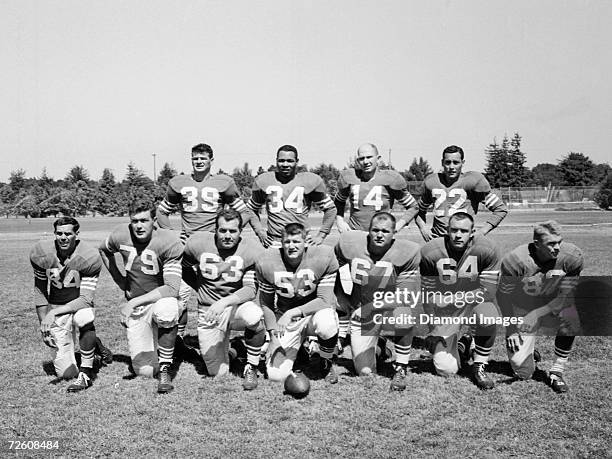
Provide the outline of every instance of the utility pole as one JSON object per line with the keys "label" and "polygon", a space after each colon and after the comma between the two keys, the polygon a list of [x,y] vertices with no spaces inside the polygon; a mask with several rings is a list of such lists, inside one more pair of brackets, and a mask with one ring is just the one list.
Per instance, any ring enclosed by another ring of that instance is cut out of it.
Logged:
{"label": "utility pole", "polygon": [[392,164],[391,161],[391,153],[392,149],[389,149],[388,154],[388,164],[391,169]]}
{"label": "utility pole", "polygon": [[155,183],[157,179],[156,174],[156,154],[154,153],[152,154],[153,158],[153,172],[154,172],[153,176],[153,180]]}

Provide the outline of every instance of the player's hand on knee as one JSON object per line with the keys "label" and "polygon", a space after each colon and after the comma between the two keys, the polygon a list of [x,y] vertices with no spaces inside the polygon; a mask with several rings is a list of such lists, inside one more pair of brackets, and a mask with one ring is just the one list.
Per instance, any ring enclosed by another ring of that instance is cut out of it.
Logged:
{"label": "player's hand on knee", "polygon": [[49,347],[55,349],[57,349],[57,345],[54,337],[51,331],[45,332],[44,333],[41,329],[42,338],[44,343]]}
{"label": "player's hand on knee", "polygon": [[134,308],[133,307],[130,303],[129,301],[125,303],[120,307],[120,321],[121,325],[127,328],[127,322],[132,313]]}
{"label": "player's hand on knee", "polygon": [[425,242],[428,242],[432,240],[432,234],[429,228],[424,227],[423,229],[419,228],[422,236]]}
{"label": "player's hand on knee", "polygon": [[537,329],[539,321],[539,316],[533,311],[523,316],[523,323],[518,326],[519,332],[527,333],[531,333]]}
{"label": "player's hand on knee", "polygon": [[343,233],[351,230],[348,224],[345,220],[337,220],[336,223],[339,233]]}
{"label": "player's hand on knee", "polygon": [[213,303],[204,314],[203,318],[205,323],[212,325],[213,324],[218,323],[225,308],[225,306],[222,302],[218,301]]}
{"label": "player's hand on knee", "polygon": [[514,333],[506,337],[506,346],[508,350],[509,351],[515,353],[513,352],[518,352],[520,348],[523,344],[523,340],[521,335],[519,334],[521,333]]}
{"label": "player's hand on knee", "polygon": [[439,336],[430,336],[432,335],[425,337],[425,348],[432,354],[434,354],[438,343],[441,343],[445,348],[447,345],[446,341],[443,337]]}

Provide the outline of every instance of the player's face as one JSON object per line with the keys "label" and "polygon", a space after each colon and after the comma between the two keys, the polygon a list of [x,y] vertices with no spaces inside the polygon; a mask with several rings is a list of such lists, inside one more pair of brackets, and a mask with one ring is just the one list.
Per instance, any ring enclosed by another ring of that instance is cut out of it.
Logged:
{"label": "player's face", "polygon": [[232,249],[237,245],[240,239],[241,230],[240,228],[238,219],[234,219],[227,221],[222,216],[219,220],[218,226],[216,230],[216,240],[219,248],[226,249]]}
{"label": "player's face", "polygon": [[208,174],[211,168],[212,162],[213,160],[210,158],[208,153],[203,153],[200,152],[196,153],[192,153],[192,158],[191,158],[193,170],[194,172],[204,174]]}
{"label": "player's face", "polygon": [[458,250],[462,250],[466,247],[472,236],[473,228],[473,224],[468,218],[460,220],[452,220],[449,225],[448,232],[450,244],[453,249]]}
{"label": "player's face", "polygon": [[278,173],[282,176],[287,177],[292,177],[296,173],[298,161],[294,152],[290,151],[280,151],[277,156],[276,164]]}
{"label": "player's face", "polygon": [[303,235],[300,233],[296,234],[284,236],[282,243],[283,251],[286,259],[290,261],[296,262],[300,261],[304,252],[306,245]]}
{"label": "player's face", "polygon": [[376,170],[379,157],[376,152],[372,147],[368,146],[364,146],[359,148],[356,159],[356,165],[358,169],[366,173],[370,172],[374,172]]}
{"label": "player's face", "polygon": [[73,225],[68,224],[66,225],[58,225],[54,232],[57,245],[61,251],[66,252],[72,252],[76,246],[77,238],[77,232],[74,231]]}
{"label": "player's face", "polygon": [[559,254],[561,245],[563,238],[559,235],[545,234],[539,239],[534,240],[538,258],[541,261],[546,261],[557,258]]}
{"label": "player's face", "polygon": [[377,252],[381,252],[387,250],[393,240],[395,232],[395,229],[393,221],[386,219],[376,219],[369,230],[369,244],[370,248]]}
{"label": "player's face", "polygon": [[130,225],[132,229],[132,232],[137,240],[140,242],[145,242],[151,239],[154,227],[154,220],[151,215],[150,211],[143,211],[130,216]]}
{"label": "player's face", "polygon": [[455,153],[446,153],[442,160],[443,173],[446,177],[450,179],[454,179],[458,178],[461,173],[464,162],[461,158],[461,154],[457,152]]}

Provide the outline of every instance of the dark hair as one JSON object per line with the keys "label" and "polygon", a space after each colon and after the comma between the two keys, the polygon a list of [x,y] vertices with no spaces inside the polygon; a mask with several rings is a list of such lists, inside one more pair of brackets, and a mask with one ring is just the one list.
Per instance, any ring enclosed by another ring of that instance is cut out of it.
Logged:
{"label": "dark hair", "polygon": [[207,144],[201,143],[192,147],[192,155],[195,153],[206,153],[209,155],[209,159],[213,159],[213,151],[211,147]]}
{"label": "dark hair", "polygon": [[538,223],[534,226],[534,240],[540,240],[545,234],[549,234],[555,236],[560,236],[561,232],[559,224],[554,220],[548,220],[544,222]]}
{"label": "dark hair", "polygon": [[279,154],[279,153],[283,151],[289,152],[293,152],[295,155],[295,159],[298,160],[298,153],[297,148],[291,145],[282,145],[277,151],[277,159]]}
{"label": "dark hair", "polygon": [[149,211],[152,218],[154,218],[156,214],[156,205],[154,201],[140,198],[133,201],[129,204],[128,209],[128,215],[131,216],[142,212]]}
{"label": "dark hair", "polygon": [[286,236],[301,234],[304,239],[306,238],[306,231],[304,225],[303,225],[299,223],[289,223],[283,228],[282,235],[282,239],[284,240]]}
{"label": "dark hair", "polygon": [[445,148],[442,153],[442,159],[444,159],[445,154],[461,153],[460,154],[460,156],[463,161],[464,157],[464,152],[462,148],[458,146],[454,145],[452,145]]}
{"label": "dark hair", "polygon": [[392,221],[393,224],[393,228],[395,228],[396,222],[396,218],[390,212],[384,211],[379,211],[374,214],[370,220],[369,229],[371,229],[373,225],[376,220],[383,220]]}
{"label": "dark hair", "polygon": [[56,231],[58,226],[68,225],[72,225],[73,229],[73,230],[76,234],[79,231],[80,225],[78,221],[75,218],[71,217],[65,216],[59,218],[53,223],[54,231]]}
{"label": "dark hair", "polygon": [[456,220],[459,221],[467,219],[471,221],[472,227],[473,227],[475,222],[473,216],[465,212],[456,212],[449,218],[448,225],[450,227],[451,222]]}
{"label": "dark hair", "polygon": [[243,219],[241,214],[237,211],[231,208],[226,208],[218,212],[215,219],[215,228],[218,229],[219,223],[220,218],[223,218],[225,221],[238,220],[240,229],[243,225]]}

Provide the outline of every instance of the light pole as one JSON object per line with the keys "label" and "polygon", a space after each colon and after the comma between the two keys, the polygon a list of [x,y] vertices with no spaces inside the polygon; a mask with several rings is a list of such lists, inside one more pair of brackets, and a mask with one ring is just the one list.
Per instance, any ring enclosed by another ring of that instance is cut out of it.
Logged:
{"label": "light pole", "polygon": [[154,183],[156,180],[156,154],[154,153],[152,154],[153,158],[153,173],[154,171],[153,178]]}

